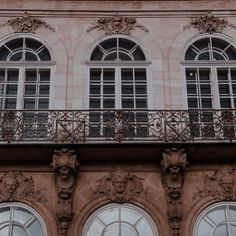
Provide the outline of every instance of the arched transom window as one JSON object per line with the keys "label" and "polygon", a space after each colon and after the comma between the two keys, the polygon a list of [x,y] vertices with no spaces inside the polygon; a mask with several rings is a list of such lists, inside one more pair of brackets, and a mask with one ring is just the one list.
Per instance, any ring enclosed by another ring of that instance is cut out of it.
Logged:
{"label": "arched transom window", "polygon": [[194,236],[235,236],[236,234],[236,204],[234,203],[222,203],[214,205],[208,208],[202,212],[197,221],[194,230]]}
{"label": "arched transom window", "polygon": [[157,236],[159,235],[154,224],[152,220],[144,211],[137,207],[133,205],[127,204],[110,204],[100,209],[93,214],[88,220],[86,224],[83,232],[83,236]]}
{"label": "arched transom window", "polygon": [[89,66],[90,66],[90,79],[89,102],[89,108],[94,109],[143,109],[147,108],[147,64],[145,56],[139,45],[130,40],[122,38],[112,38],[101,42],[96,46],[91,55]]}
{"label": "arched transom window", "polygon": [[51,60],[51,56],[49,51],[42,41],[23,35],[19,35],[17,38],[7,41],[0,45],[0,109],[49,109],[49,101],[50,81],[52,64]]}
{"label": "arched transom window", "polygon": [[10,204],[1,204],[0,207],[0,235],[3,236],[45,236],[47,235],[45,227],[45,225],[37,212],[31,208],[23,204],[16,203],[12,203]]}
{"label": "arched transom window", "polygon": [[213,108],[217,109],[228,108],[236,108],[236,50],[232,43],[223,40],[212,36],[213,37],[208,37],[198,40],[190,45],[185,55],[185,72],[187,87],[187,92],[188,108],[193,109],[204,109]]}

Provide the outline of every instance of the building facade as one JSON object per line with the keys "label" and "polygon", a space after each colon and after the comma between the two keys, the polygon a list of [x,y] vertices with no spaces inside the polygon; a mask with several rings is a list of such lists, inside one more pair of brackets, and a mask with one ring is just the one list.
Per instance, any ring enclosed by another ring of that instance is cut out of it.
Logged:
{"label": "building facade", "polygon": [[236,236],[236,200],[235,167],[236,146],[236,10],[234,0],[203,0],[189,1],[183,0],[131,1],[24,0],[3,2],[0,6],[0,202],[0,236],[187,236]]}

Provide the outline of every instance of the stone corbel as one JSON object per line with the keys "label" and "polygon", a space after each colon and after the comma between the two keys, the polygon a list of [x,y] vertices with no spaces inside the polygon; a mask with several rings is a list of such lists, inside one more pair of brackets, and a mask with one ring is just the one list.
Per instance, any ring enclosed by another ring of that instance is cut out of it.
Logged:
{"label": "stone corbel", "polygon": [[187,161],[185,149],[179,149],[173,148],[171,149],[167,149],[162,153],[163,158],[161,164],[163,171],[163,186],[166,192],[168,211],[167,213],[168,215],[169,224],[171,228],[172,236],[180,236],[180,230],[182,218],[182,205],[181,196],[183,187],[184,177],[184,173],[186,165],[188,164]]}
{"label": "stone corbel", "polygon": [[51,164],[54,170],[55,183],[57,191],[58,198],[57,211],[57,218],[60,232],[60,236],[67,236],[69,228],[73,218],[73,212],[72,208],[73,200],[73,195],[76,182],[76,177],[79,164],[77,160],[76,150],[62,149],[60,150],[55,150],[54,152],[52,164]]}

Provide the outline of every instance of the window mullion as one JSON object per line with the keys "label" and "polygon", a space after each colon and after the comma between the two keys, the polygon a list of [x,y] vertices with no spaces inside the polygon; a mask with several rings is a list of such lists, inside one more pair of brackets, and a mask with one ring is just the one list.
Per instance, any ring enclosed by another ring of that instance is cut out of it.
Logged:
{"label": "window mullion", "polygon": [[19,70],[18,86],[17,97],[17,104],[16,109],[24,109],[24,103],[25,87],[25,69],[24,67],[20,67]]}
{"label": "window mullion", "polygon": [[[221,108],[220,104],[220,100],[219,85],[217,72],[217,68],[216,67],[212,67],[211,70],[212,71],[211,76],[211,91],[213,99],[213,106],[215,109],[219,109]],[[213,79],[214,78],[216,79]]]}
{"label": "window mullion", "polygon": [[122,68],[119,67],[115,67],[115,108],[117,109],[121,109],[122,107],[122,91],[121,86],[122,82],[121,73]]}

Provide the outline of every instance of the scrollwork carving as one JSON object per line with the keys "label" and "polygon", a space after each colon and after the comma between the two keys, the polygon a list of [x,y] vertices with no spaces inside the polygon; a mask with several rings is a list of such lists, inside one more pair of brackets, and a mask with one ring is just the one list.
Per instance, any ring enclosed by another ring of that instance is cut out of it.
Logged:
{"label": "scrollwork carving", "polygon": [[28,33],[34,33],[40,28],[44,28],[49,30],[53,32],[55,32],[55,28],[54,28],[48,24],[46,22],[29,15],[28,15],[27,11],[24,15],[13,19],[8,20],[6,23],[1,25],[0,27],[9,26],[17,33],[21,32]]}
{"label": "scrollwork carving", "polygon": [[192,27],[193,28],[197,29],[200,33],[220,33],[228,26],[236,29],[236,27],[234,24],[230,24],[228,21],[223,18],[218,18],[220,17],[215,16],[210,12],[209,11],[206,15],[191,19],[190,23],[185,26],[184,25],[184,30],[185,30]]}
{"label": "scrollwork carving", "polygon": [[57,189],[58,197],[57,215],[58,223],[60,231],[60,236],[67,236],[70,225],[73,216],[72,207],[73,194],[76,180],[76,176],[79,165],[77,159],[76,150],[60,149],[62,150],[55,150],[54,152],[52,166],[54,170],[55,176],[55,184]]}
{"label": "scrollwork carving", "polygon": [[99,184],[96,190],[97,194],[106,196],[110,201],[121,203],[130,201],[133,197],[144,193],[143,183],[142,182],[143,180],[134,175],[131,175],[130,173],[120,170],[116,170],[107,175],[106,175],[99,180]]}
{"label": "scrollwork carving", "polygon": [[184,179],[184,173],[186,165],[188,164],[185,149],[179,149],[173,148],[171,149],[167,149],[162,153],[163,158],[161,164],[163,171],[163,186],[166,192],[167,198],[168,210],[167,214],[168,214],[169,223],[171,228],[172,236],[180,236],[180,228],[182,217],[182,204],[181,197]]}
{"label": "scrollwork carving", "polygon": [[99,18],[95,24],[91,26],[87,29],[87,32],[89,32],[95,29],[106,31],[105,32],[106,35],[115,34],[122,34],[129,35],[131,31],[135,29],[135,28],[139,28],[144,31],[147,32],[149,32],[149,30],[144,26],[138,23],[136,19],[132,17],[125,17],[117,15],[113,17],[107,17]]}
{"label": "scrollwork carving", "polygon": [[47,201],[40,191],[35,189],[34,182],[32,178],[33,177],[27,177],[23,175],[20,171],[18,171],[12,170],[14,171],[5,172],[3,176],[0,179],[0,202],[7,201],[20,201],[24,199],[27,199],[32,198],[37,200],[37,201],[45,203]]}
{"label": "scrollwork carving", "polygon": [[233,175],[234,175],[232,168],[228,167],[224,167],[213,171],[212,171],[202,175],[203,183],[203,188],[198,188],[197,193],[196,191],[193,195],[193,200],[199,200],[205,197],[210,197],[214,198],[218,200],[225,200],[227,201],[236,199],[235,192],[235,183]]}

